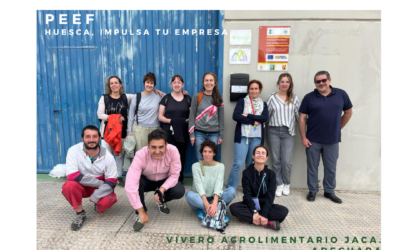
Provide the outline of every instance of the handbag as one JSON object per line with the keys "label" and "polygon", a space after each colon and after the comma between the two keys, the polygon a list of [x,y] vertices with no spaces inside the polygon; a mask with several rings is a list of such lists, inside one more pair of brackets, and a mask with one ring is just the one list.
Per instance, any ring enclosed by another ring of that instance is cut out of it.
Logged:
{"label": "handbag", "polygon": [[220,232],[223,233],[228,225],[225,221],[226,209],[226,203],[222,199],[218,199],[217,210],[216,216],[214,217],[209,216],[211,215],[206,214],[202,220],[200,225],[207,227],[214,229],[215,229]]}

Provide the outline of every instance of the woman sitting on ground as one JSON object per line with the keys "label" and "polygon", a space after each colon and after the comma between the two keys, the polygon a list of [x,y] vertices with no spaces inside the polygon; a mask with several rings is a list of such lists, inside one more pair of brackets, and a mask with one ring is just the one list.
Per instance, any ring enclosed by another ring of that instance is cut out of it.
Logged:
{"label": "woman sitting on ground", "polygon": [[[217,213],[217,205],[219,197],[228,205],[232,201],[236,194],[236,190],[234,188],[230,187],[223,190],[224,178],[224,164],[215,161],[214,158],[217,154],[218,148],[215,142],[210,140],[206,140],[201,144],[200,151],[204,160],[196,163],[192,165],[193,183],[192,191],[188,191],[186,194],[186,200],[191,208],[196,212],[200,220],[204,219],[205,213],[214,218]],[[227,223],[229,219],[226,215],[225,222]]]}
{"label": "woman sitting on ground", "polygon": [[241,221],[255,224],[256,225],[261,225],[265,228],[280,230],[280,225],[284,220],[289,212],[287,208],[277,204],[273,204],[275,196],[276,186],[276,176],[274,171],[268,169],[268,165],[265,164],[268,158],[268,152],[266,147],[260,145],[255,148],[253,152],[253,158],[255,163],[250,165],[243,172],[242,180],[243,194],[243,201],[241,202],[235,203],[230,206],[230,210],[232,215],[237,217]]}

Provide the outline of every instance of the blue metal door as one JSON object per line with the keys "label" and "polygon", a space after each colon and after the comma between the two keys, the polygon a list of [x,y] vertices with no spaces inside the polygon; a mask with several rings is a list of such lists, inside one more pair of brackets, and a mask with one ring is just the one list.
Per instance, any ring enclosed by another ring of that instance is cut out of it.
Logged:
{"label": "blue metal door", "polygon": [[[158,88],[165,92],[170,92],[169,79],[176,74],[181,74],[185,81],[185,88],[191,96],[202,89],[201,81],[203,74],[208,71],[216,73],[219,79],[222,79],[223,53],[223,39],[222,30],[223,12],[202,10],[190,11],[47,11],[37,11],[37,173],[48,173],[57,163],[65,163],[66,154],[69,147],[81,141],[80,130],[88,124],[100,125],[97,118],[97,106],[100,96],[105,92],[104,87],[106,79],[111,75],[118,75],[122,80],[127,94],[143,91],[142,78],[149,70],[157,75]],[[193,147],[189,147],[185,169],[186,176],[191,174],[191,164],[196,161]],[[219,87],[222,92],[223,83],[219,80]],[[220,35],[214,35],[218,28]],[[207,34],[210,29],[211,35]]]}

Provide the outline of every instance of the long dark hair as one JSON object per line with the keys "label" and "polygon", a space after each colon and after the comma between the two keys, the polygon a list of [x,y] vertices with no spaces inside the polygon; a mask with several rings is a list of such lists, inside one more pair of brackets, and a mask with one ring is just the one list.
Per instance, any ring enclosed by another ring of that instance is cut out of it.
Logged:
{"label": "long dark hair", "polygon": [[215,85],[212,92],[212,104],[218,107],[219,107],[223,104],[223,100],[221,95],[219,91],[217,77],[214,73],[210,72],[206,72],[203,76],[202,85],[203,83],[203,91],[205,91],[204,84],[205,79],[206,75],[211,75],[213,76]]}

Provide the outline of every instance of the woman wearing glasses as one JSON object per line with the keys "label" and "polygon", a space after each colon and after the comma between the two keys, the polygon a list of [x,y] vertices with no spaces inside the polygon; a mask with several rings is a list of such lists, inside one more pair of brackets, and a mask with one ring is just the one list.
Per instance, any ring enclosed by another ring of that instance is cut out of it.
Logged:
{"label": "woman wearing glasses", "polygon": [[284,73],[279,76],[277,84],[279,90],[268,97],[267,102],[268,110],[270,119],[268,128],[267,129],[267,142],[272,158],[272,165],[276,175],[277,187],[275,195],[278,197],[282,195],[290,195],[290,179],[292,167],[292,159],[294,147],[295,133],[295,128],[296,124],[299,120],[299,109],[300,103],[298,97],[293,92],[294,87],[292,78],[289,73]]}
{"label": "woman wearing glasses", "polygon": [[159,107],[158,120],[164,123],[163,126],[163,130],[167,133],[168,137],[167,142],[177,147],[180,155],[181,165],[181,170],[179,180],[182,184],[184,177],[183,175],[186,156],[186,152],[187,144],[189,139],[188,130],[188,121],[191,103],[191,96],[182,94],[182,89],[184,86],[184,82],[183,78],[179,75],[175,75],[171,78],[171,82],[170,84],[173,91],[162,98],[160,102]]}

